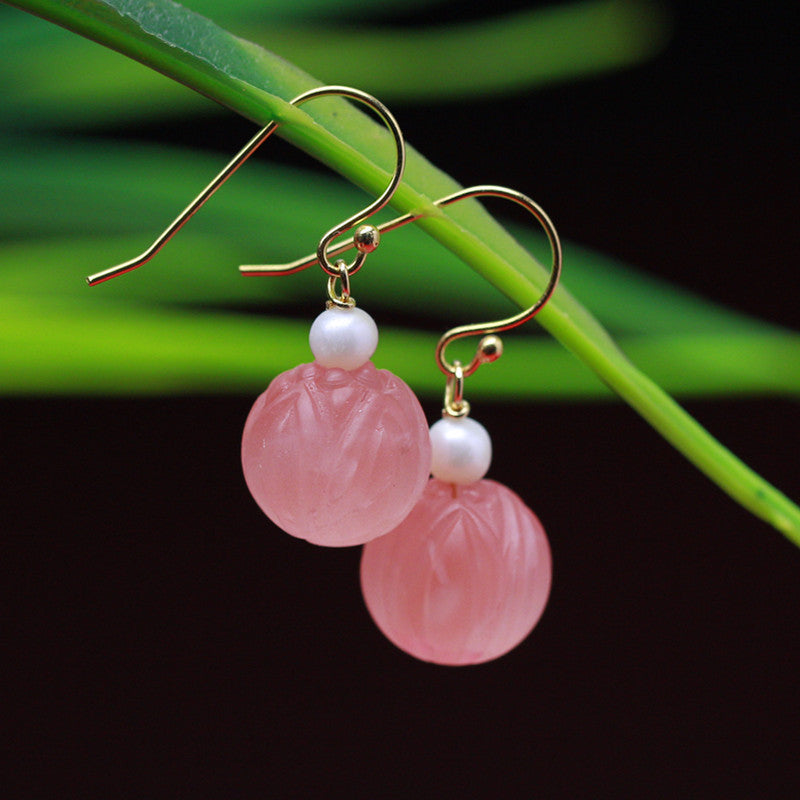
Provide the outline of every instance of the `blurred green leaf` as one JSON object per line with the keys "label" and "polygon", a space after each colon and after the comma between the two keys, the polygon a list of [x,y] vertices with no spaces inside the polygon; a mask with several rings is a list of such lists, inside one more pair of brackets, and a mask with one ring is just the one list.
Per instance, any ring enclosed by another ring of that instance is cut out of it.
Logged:
{"label": "blurred green leaf", "polygon": [[[233,23],[237,21],[243,24],[257,20],[317,20],[324,18],[357,16],[356,12],[364,13],[364,0],[222,0],[188,0],[181,4],[221,24]],[[369,15],[371,19],[381,19],[384,15],[423,6],[435,6],[444,0],[382,0],[369,6]]]}
{"label": "blurred green leaf", "polygon": [[[393,29],[376,26],[372,12],[366,22],[355,16],[351,27],[287,22],[311,12],[335,12],[346,19],[347,6],[308,0],[297,9],[286,3],[268,7],[240,1],[233,4],[187,3],[248,36],[324,79],[354,85],[390,101],[396,99],[449,101],[489,94],[506,93],[630,66],[651,56],[662,47],[670,30],[663,7],[652,0],[591,0],[513,14],[462,25],[438,25],[428,29],[410,29],[399,37]],[[15,128],[111,122],[121,124],[145,116],[149,119],[173,117],[209,107],[204,99],[132,61],[122,62],[105,50],[22,17],[0,29],[0,49],[15,48],[15,58],[0,62],[0,79],[6,88],[0,114]],[[53,82],[52,75],[68,64],[81,64],[67,82]],[[347,53],[347,58],[331,58],[331,52]],[[481,69],[474,69],[478,53]]]}
{"label": "blurred green leaf", "polygon": [[[3,314],[0,324],[0,390],[4,393],[112,394],[260,392],[275,374],[311,359],[307,338],[309,322],[215,311],[162,308],[109,298],[6,294],[0,291]],[[762,392],[800,392],[800,375],[790,366],[800,359],[800,337],[791,333],[733,334],[691,334],[631,337],[621,343],[632,356],[651,364],[653,375],[670,388],[693,397]],[[612,398],[610,390],[553,341],[518,334],[508,341],[514,354],[470,378],[470,397],[585,399]],[[443,393],[443,378],[435,367],[432,355],[438,334],[394,329],[383,325],[375,364],[401,374],[421,394],[436,398]]]}

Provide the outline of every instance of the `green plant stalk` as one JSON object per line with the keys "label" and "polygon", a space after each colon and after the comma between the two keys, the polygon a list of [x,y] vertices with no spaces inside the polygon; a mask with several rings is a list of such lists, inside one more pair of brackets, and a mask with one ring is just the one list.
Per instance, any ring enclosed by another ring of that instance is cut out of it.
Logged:
{"label": "green plant stalk", "polygon": [[[167,0],[153,0],[145,5],[131,0],[72,0],[66,3],[49,0],[16,0],[10,4],[32,12],[126,54],[195,89],[263,125],[272,118],[281,122],[281,135],[368,190],[379,193],[387,178],[376,162],[386,164],[386,137],[364,115],[340,101],[310,112],[319,124],[314,125],[304,111],[290,107],[285,100],[316,83],[310,76],[272,54],[222,31],[210,22]],[[800,546],[800,508],[736,458],[627,359],[596,320],[562,288],[537,319],[569,350],[579,357],[669,441],[739,503]],[[432,207],[432,199],[454,189],[455,183],[411,151],[405,181],[394,196],[393,205],[402,211],[419,210],[431,215],[417,223],[523,307],[533,302],[544,282],[541,267],[481,210],[472,205],[445,213]]]}
{"label": "green plant stalk", "polygon": [[796,545],[800,547],[800,532],[798,528],[799,509],[792,501],[752,470],[706,431],[702,426],[646,376],[634,367],[621,353],[598,348],[584,349],[589,342],[569,336],[576,346],[576,353],[606,378],[608,385],[638,410],[640,414],[674,446],[683,453],[701,470],[744,507],[769,523]]}

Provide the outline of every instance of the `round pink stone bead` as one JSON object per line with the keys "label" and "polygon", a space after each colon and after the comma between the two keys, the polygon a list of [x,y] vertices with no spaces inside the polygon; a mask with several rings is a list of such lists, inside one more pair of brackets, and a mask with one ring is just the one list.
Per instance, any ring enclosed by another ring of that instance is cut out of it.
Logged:
{"label": "round pink stone bead", "polygon": [[247,419],[242,440],[242,463],[247,486],[260,507],[275,523],[290,534],[319,545],[342,546],[361,544],[390,531],[407,515],[424,490],[431,466],[431,451],[427,423],[416,396],[402,380],[386,370],[377,370],[371,362],[351,371],[323,367],[316,363],[301,365],[276,377],[255,403]]}
{"label": "round pink stone bead", "polygon": [[398,647],[419,659],[445,665],[461,665],[485,662],[505,654],[523,640],[537,623],[547,602],[551,584],[552,565],[549,544],[540,521],[515,493],[498,482],[484,480],[458,487],[432,478],[414,509],[394,531],[364,546],[361,564],[361,584],[367,608],[380,629]]}

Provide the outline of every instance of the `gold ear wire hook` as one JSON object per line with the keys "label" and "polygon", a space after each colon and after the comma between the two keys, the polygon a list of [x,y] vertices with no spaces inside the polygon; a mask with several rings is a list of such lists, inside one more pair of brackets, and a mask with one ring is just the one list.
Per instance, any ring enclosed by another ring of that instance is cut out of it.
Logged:
{"label": "gold ear wire hook", "polygon": [[[559,281],[562,265],[562,251],[559,236],[552,222],[544,210],[530,198],[518,191],[498,186],[485,185],[470,188],[437,202],[437,205],[447,205],[458,200],[480,196],[491,196],[500,197],[513,201],[527,210],[535,217],[542,227],[550,245],[552,261],[548,282],[539,298],[528,308],[510,317],[496,321],[463,325],[450,329],[440,338],[436,348],[436,361],[441,371],[449,377],[461,371],[464,378],[472,375],[482,364],[494,361],[502,355],[502,342],[495,334],[517,327],[532,319],[549,301]],[[474,357],[467,366],[462,368],[458,362],[448,363],[445,354],[446,348],[452,341],[472,335],[482,336]]]}
{"label": "gold ear wire hook", "polygon": [[[393,115],[382,103],[372,96],[357,89],[341,86],[324,86],[304,92],[290,101],[290,105],[298,106],[307,101],[322,96],[337,95],[358,101],[372,108],[387,126],[392,134],[397,150],[396,166],[389,185],[379,197],[364,209],[328,231],[321,239],[315,260],[329,276],[338,277],[341,273],[340,268],[330,261],[327,252],[330,243],[341,234],[368,218],[381,209],[389,202],[402,178],[405,165],[405,145],[402,133]],[[192,202],[188,205],[144,252],[135,258],[87,277],[87,283],[92,286],[137,268],[153,258],[159,251],[279,126],[280,122],[272,121],[258,132],[214,178]],[[351,276],[360,268],[368,254],[378,245],[376,239],[359,251],[353,263],[346,267]]]}
{"label": "gold ear wire hook", "polygon": [[[494,196],[511,200],[532,213],[544,230],[551,248],[552,264],[548,282],[541,296],[532,306],[517,314],[499,321],[459,326],[448,331],[439,340],[436,350],[436,361],[441,371],[449,377],[459,372],[462,384],[464,377],[471,375],[483,364],[496,360],[502,354],[502,342],[494,334],[517,327],[534,317],[550,299],[559,281],[562,264],[562,251],[559,237],[553,223],[541,207],[521,192],[504,187],[489,185],[480,185],[462,190],[433,202],[438,207],[446,207],[460,200],[482,196]],[[449,363],[445,356],[445,350],[452,341],[471,335],[483,335],[475,356],[465,368],[459,362]],[[316,264],[319,254],[305,257],[284,265],[261,265],[241,266],[240,270],[244,275],[263,276],[296,272]],[[426,214],[411,212],[376,227],[380,234],[421,219]],[[350,241],[328,251],[327,257],[336,257],[355,245]]]}

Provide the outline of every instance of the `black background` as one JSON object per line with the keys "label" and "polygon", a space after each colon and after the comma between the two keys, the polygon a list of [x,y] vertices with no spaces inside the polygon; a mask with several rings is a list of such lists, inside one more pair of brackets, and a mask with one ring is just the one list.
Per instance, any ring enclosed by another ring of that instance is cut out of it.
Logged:
{"label": "black background", "polygon": [[[320,550],[272,529],[245,491],[238,461],[239,436],[253,397],[148,399],[2,399],[3,515],[12,606],[6,625],[20,743],[11,796],[200,797],[793,797],[800,788],[796,751],[800,727],[800,552],[773,529],[735,505],[622,404],[482,405],[480,418],[492,434],[496,453],[491,475],[515,489],[541,517],[552,541],[555,575],[550,604],[534,633],[511,654],[491,664],[454,670],[416,662],[382,639],[363,607],[357,583],[358,550]],[[439,108],[393,105],[410,141],[459,181],[504,183],[530,192],[546,207],[564,234],[746,312],[797,328],[794,269],[797,252],[793,26],[787,4],[673,2],[675,34],[665,53],[637,70],[497,101]],[[797,404],[785,399],[685,402],[687,409],[750,465],[794,498],[800,497]],[[240,138],[234,121],[220,131],[221,149]],[[474,13],[453,3],[450,19]]]}

